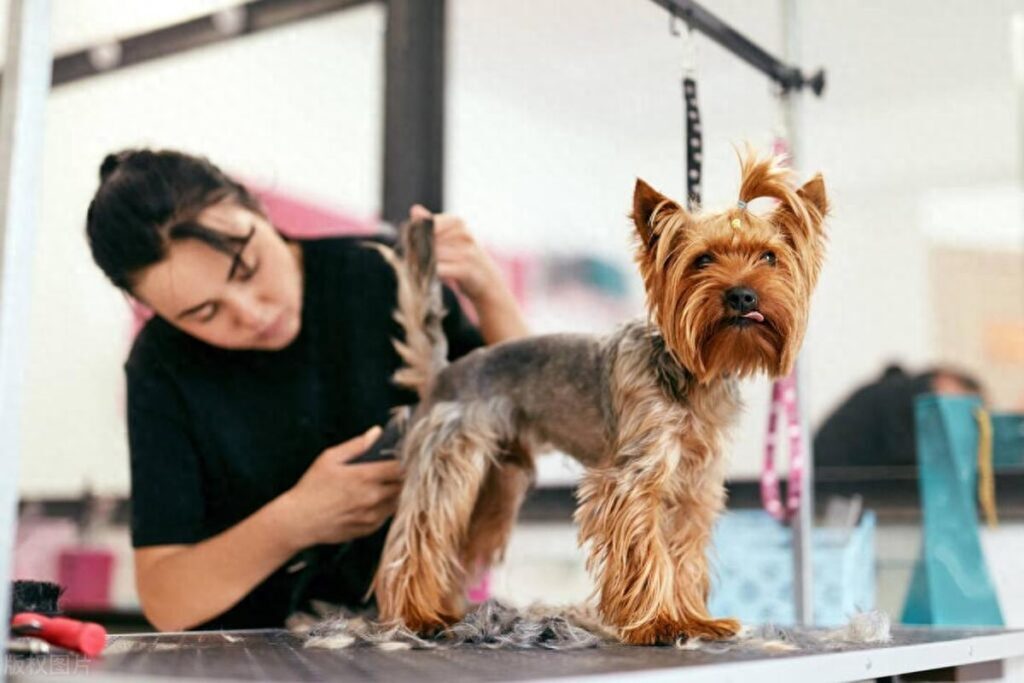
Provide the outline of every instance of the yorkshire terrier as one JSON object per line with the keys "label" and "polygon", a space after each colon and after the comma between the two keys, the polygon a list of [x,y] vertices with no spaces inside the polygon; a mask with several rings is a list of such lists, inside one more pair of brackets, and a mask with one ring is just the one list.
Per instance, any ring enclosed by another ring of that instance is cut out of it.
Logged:
{"label": "yorkshire terrier", "polygon": [[[571,454],[585,466],[575,514],[581,545],[589,545],[588,570],[594,575],[600,616],[628,644],[672,643],[679,638],[727,639],[738,632],[737,620],[712,618],[707,609],[709,578],[707,547],[714,521],[724,505],[725,441],[741,407],[736,380],[761,372],[780,378],[791,371],[804,335],[810,298],[823,261],[827,199],[820,173],[798,189],[779,159],[759,159],[748,152],[743,160],[738,204],[722,212],[689,211],[637,179],[633,201],[637,262],[645,285],[648,315],[606,336],[557,334],[512,341],[478,350],[448,365],[431,225],[404,225],[398,253],[380,248],[399,278],[397,318],[406,336],[394,342],[405,364],[394,381],[419,392],[420,404],[406,411],[404,435],[396,450],[405,467],[406,480],[373,585],[382,621],[401,622],[415,631],[430,632],[457,621],[465,612],[464,596],[474,569],[500,561],[521,502],[532,479],[534,454],[552,448]],[[749,211],[746,204],[761,196],[776,199],[775,208],[761,216]]]}

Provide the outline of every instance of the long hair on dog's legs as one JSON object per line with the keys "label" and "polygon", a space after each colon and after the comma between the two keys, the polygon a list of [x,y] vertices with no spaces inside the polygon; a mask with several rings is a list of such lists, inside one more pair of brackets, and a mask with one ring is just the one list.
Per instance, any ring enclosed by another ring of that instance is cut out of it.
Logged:
{"label": "long hair on dog's legs", "polygon": [[[722,638],[735,635],[739,624],[733,620],[711,618],[706,609],[707,587],[706,547],[713,513],[695,504],[666,504],[665,494],[672,486],[672,458],[652,458],[632,457],[626,466],[587,471],[580,489],[581,504],[577,511],[581,541],[590,544],[588,567],[596,575],[600,613],[609,624],[618,628],[620,636],[625,642],[638,645],[669,644],[682,637]],[[641,465],[630,473],[633,463]]]}
{"label": "long hair on dog's legs", "polygon": [[707,554],[716,518],[725,504],[724,477],[725,464],[722,459],[696,460],[683,462],[677,475],[677,481],[673,487],[674,499],[666,511],[667,544],[674,575],[674,600],[680,613],[686,615],[680,635],[709,639],[719,639],[733,636],[739,631],[739,623],[733,619],[716,619],[711,617],[706,607],[710,589],[710,573]]}
{"label": "long hair on dog's legs", "polygon": [[642,645],[671,642],[678,636],[681,616],[675,611],[673,565],[661,528],[662,496],[666,481],[672,476],[670,461],[653,455],[647,458],[624,452],[610,467],[587,470],[579,489],[580,503],[575,516],[580,528],[580,545],[589,545],[587,568],[595,576],[599,610],[606,622],[618,629],[621,638],[628,643]]}
{"label": "long hair on dog's legs", "polygon": [[463,561],[472,516],[484,481],[511,430],[511,413],[499,400],[475,404],[438,403],[414,423],[402,447],[402,456],[406,466],[406,481],[400,497],[398,511],[389,531],[373,586],[382,621],[399,621],[415,631],[428,632],[457,621],[463,615],[467,570]]}
{"label": "long hair on dog's legs", "polygon": [[623,414],[617,453],[606,467],[588,470],[581,484],[576,518],[580,525],[581,544],[589,543],[588,567],[596,576],[600,612],[609,624],[618,628],[621,639],[633,645],[669,644],[681,637],[723,638],[734,634],[739,626],[735,621],[711,619],[706,609],[707,575],[705,552],[713,520],[721,506],[721,481],[718,492],[707,495],[718,499],[702,508],[707,501],[686,498],[684,492],[694,485],[692,473],[708,465],[697,445],[685,443],[649,410]]}

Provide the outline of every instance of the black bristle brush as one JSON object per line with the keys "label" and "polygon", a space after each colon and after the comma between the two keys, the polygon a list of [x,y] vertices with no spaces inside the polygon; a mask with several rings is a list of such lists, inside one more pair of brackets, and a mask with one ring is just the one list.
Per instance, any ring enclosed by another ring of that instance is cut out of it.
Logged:
{"label": "black bristle brush", "polygon": [[101,653],[106,643],[106,630],[100,625],[59,616],[58,600],[62,591],[60,586],[51,582],[29,581],[15,581],[12,587],[12,603],[11,630],[17,635],[34,637],[55,645],[94,657]]}
{"label": "black bristle brush", "polygon": [[13,582],[11,598],[11,615],[28,612],[49,616],[54,616],[60,613],[58,602],[63,589],[56,583],[41,581],[31,581],[19,580]]}

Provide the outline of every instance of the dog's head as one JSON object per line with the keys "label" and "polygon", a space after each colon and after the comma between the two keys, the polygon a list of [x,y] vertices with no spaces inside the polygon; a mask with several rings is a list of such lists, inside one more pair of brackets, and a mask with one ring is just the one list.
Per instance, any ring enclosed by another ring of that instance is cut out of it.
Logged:
{"label": "dog's head", "polygon": [[[796,358],[806,328],[810,296],[817,281],[824,254],[823,221],[828,209],[824,183],[820,173],[798,189],[791,181],[790,172],[777,159],[758,158],[749,152],[742,161],[742,179],[738,205],[720,213],[690,212],[638,179],[635,187],[633,217],[639,242],[636,256],[645,284],[649,312],[676,359],[702,383],[726,374],[745,376],[761,371],[778,378],[789,373]],[[762,196],[777,200],[775,208],[764,216],[751,213],[746,204]]]}

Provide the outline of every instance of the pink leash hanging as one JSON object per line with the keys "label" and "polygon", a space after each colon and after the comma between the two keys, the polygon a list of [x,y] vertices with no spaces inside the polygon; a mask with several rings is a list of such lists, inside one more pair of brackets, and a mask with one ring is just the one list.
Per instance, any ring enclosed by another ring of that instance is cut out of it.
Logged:
{"label": "pink leash hanging", "polygon": [[[765,509],[772,517],[781,522],[788,522],[799,512],[802,495],[803,468],[802,431],[799,409],[796,368],[788,376],[773,382],[765,447],[765,452],[760,484],[762,503]],[[790,459],[786,506],[782,504],[779,479],[775,466],[775,451],[778,440],[778,424],[780,412],[784,412],[786,423],[785,434],[788,438]],[[789,153],[788,145],[782,136],[777,136],[773,143],[773,154],[784,155]]]}
{"label": "pink leash hanging", "polygon": [[[762,502],[765,509],[771,516],[781,522],[786,522],[798,513],[802,494],[802,473],[803,469],[802,450],[802,433],[798,403],[796,376],[795,369],[788,376],[773,383],[763,467],[760,484]],[[775,450],[778,440],[778,425],[780,412],[785,413],[785,433],[789,442],[790,462],[786,506],[782,505],[779,480],[775,467]]]}

